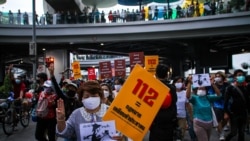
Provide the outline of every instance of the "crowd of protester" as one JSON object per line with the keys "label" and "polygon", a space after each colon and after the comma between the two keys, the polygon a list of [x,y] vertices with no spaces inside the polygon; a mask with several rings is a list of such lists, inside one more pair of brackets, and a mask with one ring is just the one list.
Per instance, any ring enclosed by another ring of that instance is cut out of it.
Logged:
{"label": "crowd of protester", "polygon": [[[204,16],[221,14],[228,13],[232,13],[234,9],[234,11],[249,11],[250,4],[249,0],[247,0],[244,8],[240,8],[236,9],[233,6],[230,1],[224,2],[220,0],[218,2],[214,0],[209,1],[207,0],[203,3],[201,3],[197,0],[197,1],[192,0],[190,4],[186,4],[183,6],[178,5],[175,7],[167,6],[143,6],[139,9],[123,9],[113,10],[113,9],[108,12],[101,11],[98,9],[92,9],[89,7],[85,7],[82,12],[79,13],[75,11],[56,11],[55,13],[51,13],[47,12],[41,15],[36,14],[35,23],[38,25],[63,24],[71,24],[92,23],[120,23],[136,21],[143,21],[162,20],[183,18]],[[27,12],[21,13],[20,9],[15,14],[10,10],[4,14],[1,10],[0,13],[0,24],[8,24],[27,25],[32,24],[32,14],[28,14]]]}
{"label": "crowd of protester", "polygon": [[[195,141],[209,141],[212,131],[214,127],[218,133],[218,140],[229,141],[238,134],[238,141],[245,141],[245,133],[250,134],[249,126],[250,122],[248,113],[250,112],[250,83],[249,78],[242,69],[234,70],[234,74],[226,74],[220,71],[213,74],[209,74],[211,86],[195,86],[192,75],[185,78],[181,76],[175,76],[172,78],[168,75],[169,67],[163,64],[159,64],[156,69],[155,78],[159,80],[170,89],[169,96],[167,96],[151,125],[149,135],[149,141],[183,140],[187,129],[190,136],[190,140]],[[75,80],[67,78],[63,75],[59,82],[54,75],[55,68],[53,64],[48,67],[49,76],[45,73],[38,73],[35,80],[31,81],[27,81],[24,76],[13,77],[12,70],[12,65],[8,67],[4,83],[5,87],[14,92],[14,98],[22,100],[25,99],[26,93],[33,88],[34,105],[38,104],[40,100],[47,96],[53,95],[53,99],[48,104],[48,112],[47,116],[41,117],[37,115],[35,136],[36,140],[41,141],[48,140],[55,141],[57,136],[63,137],[65,141],[72,141],[79,140],[80,136],[79,124],[101,121],[104,114],[108,108],[119,94],[120,90],[126,82],[126,78],[117,77],[113,79],[95,80]],[[129,138],[119,134],[112,139],[121,141],[125,139],[129,140]],[[12,87],[6,87],[8,82]],[[213,120],[213,112],[216,118]],[[218,124],[214,125],[215,119]],[[226,128],[230,131],[226,133]]]}

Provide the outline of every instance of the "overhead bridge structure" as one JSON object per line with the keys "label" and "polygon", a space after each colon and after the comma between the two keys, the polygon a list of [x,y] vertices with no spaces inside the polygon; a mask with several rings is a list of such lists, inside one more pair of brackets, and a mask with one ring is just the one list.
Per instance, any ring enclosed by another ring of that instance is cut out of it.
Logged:
{"label": "overhead bridge structure", "polygon": [[[239,53],[243,51],[250,51],[250,12],[240,12],[238,13],[224,14],[212,16],[208,16],[192,18],[185,18],[172,20],[150,21],[142,21],[123,23],[109,23],[87,24],[66,24],[56,25],[36,26],[36,37],[39,57],[40,56],[44,55],[42,49],[45,48],[48,50],[56,50],[58,49],[70,51],[79,54],[110,54],[128,56],[129,52],[143,51],[147,55],[159,55],[162,60],[176,65],[173,66],[178,75],[182,70],[182,64],[186,59],[195,60],[196,64],[199,61],[201,66],[209,66],[206,63],[207,60],[212,60],[213,56],[217,56],[230,55],[235,53]],[[20,26],[16,25],[0,25],[0,43],[1,61],[7,61],[13,59],[29,57],[29,44],[32,38],[32,25],[24,25]],[[229,63],[222,66],[230,68]]]}

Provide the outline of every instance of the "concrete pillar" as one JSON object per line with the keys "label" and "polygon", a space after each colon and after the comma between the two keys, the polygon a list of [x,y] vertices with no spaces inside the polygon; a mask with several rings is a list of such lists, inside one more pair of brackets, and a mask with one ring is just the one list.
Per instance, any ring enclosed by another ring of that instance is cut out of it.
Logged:
{"label": "concrete pillar", "polygon": [[[56,79],[58,82],[58,84],[60,80],[62,75],[59,73],[67,69],[68,68],[70,68],[69,57],[68,51],[65,49],[59,49],[57,50],[46,50],[46,55],[45,53],[46,58],[49,57],[54,57],[54,60],[55,72],[54,72]],[[48,70],[45,71],[48,73]],[[49,77],[49,74],[48,75]]]}

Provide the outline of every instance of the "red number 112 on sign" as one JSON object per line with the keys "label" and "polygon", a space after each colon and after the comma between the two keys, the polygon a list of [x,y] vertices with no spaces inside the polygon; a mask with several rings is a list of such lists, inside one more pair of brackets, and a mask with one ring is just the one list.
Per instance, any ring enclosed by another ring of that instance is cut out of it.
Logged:
{"label": "red number 112 on sign", "polygon": [[141,99],[147,104],[152,107],[154,103],[154,100],[156,100],[159,94],[159,93],[152,88],[150,88],[148,84],[143,82],[143,80],[139,79],[137,79],[137,83],[132,92],[133,94],[138,96],[139,99]]}

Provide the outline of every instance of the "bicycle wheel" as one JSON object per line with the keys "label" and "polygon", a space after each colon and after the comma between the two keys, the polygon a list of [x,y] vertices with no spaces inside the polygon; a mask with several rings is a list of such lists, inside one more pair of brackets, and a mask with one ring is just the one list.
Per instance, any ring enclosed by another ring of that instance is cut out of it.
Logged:
{"label": "bicycle wheel", "polygon": [[30,117],[30,113],[27,111],[22,111],[24,110],[20,111],[20,122],[23,127],[27,127],[29,125]]}
{"label": "bicycle wheel", "polygon": [[13,134],[14,130],[14,128],[13,115],[12,111],[8,110],[5,117],[3,117],[2,124],[3,130],[6,135],[10,135]]}

